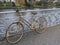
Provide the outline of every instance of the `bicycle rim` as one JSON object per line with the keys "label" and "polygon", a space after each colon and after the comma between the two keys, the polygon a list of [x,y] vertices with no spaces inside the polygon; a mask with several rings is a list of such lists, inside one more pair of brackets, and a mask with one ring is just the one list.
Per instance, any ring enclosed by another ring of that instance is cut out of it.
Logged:
{"label": "bicycle rim", "polygon": [[42,33],[46,31],[47,27],[47,19],[46,21],[45,17],[40,17],[40,19],[39,17],[37,21],[38,25],[36,29],[37,34],[38,33]]}
{"label": "bicycle rim", "polygon": [[16,43],[22,38],[23,34],[23,29],[24,31],[23,25],[19,22],[15,22],[17,23],[13,23],[10,25],[9,26],[6,32],[6,38],[9,43]]}

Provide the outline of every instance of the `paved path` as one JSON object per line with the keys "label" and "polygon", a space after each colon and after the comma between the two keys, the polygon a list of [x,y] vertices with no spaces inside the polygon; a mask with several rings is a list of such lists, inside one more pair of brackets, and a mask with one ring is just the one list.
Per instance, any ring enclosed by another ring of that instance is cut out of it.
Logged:
{"label": "paved path", "polygon": [[20,42],[16,44],[10,44],[5,41],[0,42],[0,45],[60,45],[60,25],[56,25],[58,26],[51,27],[47,29],[47,31],[41,34],[37,34],[36,32],[31,32],[24,34],[24,36]]}

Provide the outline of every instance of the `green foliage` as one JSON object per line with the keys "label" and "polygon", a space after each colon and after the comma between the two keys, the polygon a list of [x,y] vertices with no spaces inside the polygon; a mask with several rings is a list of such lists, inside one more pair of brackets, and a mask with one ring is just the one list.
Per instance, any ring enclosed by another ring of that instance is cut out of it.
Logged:
{"label": "green foliage", "polygon": [[13,2],[5,2],[7,1],[1,2],[0,0],[0,8],[2,8],[13,7],[17,6],[18,7],[23,7],[25,5],[21,4],[16,4]]}
{"label": "green foliage", "polygon": [[19,5],[21,4],[16,4],[17,7],[21,6]]}
{"label": "green foliage", "polygon": [[44,8],[51,7],[60,7],[60,2],[54,2],[56,3],[50,2],[45,2],[41,1],[39,2],[34,2],[34,7],[39,7],[39,6]]}
{"label": "green foliage", "polygon": [[38,1],[40,2],[36,1],[38,2],[34,2],[34,7],[37,7],[35,6],[40,7],[38,6],[43,7],[47,8],[48,4],[48,2]]}
{"label": "green foliage", "polygon": [[55,2],[55,6],[57,7],[60,6],[60,2]]}
{"label": "green foliage", "polygon": [[[36,1],[35,1],[33,5],[33,7],[39,7],[43,8],[52,7],[60,7],[60,2],[54,2],[56,3],[51,2],[47,2],[39,1],[40,2]],[[19,7],[24,7],[26,5],[22,4],[17,4],[13,2],[5,2],[7,1],[1,2],[0,0],[0,8],[4,7],[2,8],[11,7],[16,7],[14,6]]]}
{"label": "green foliage", "polygon": [[54,5],[54,3],[52,2],[48,2],[48,7],[53,7]]}

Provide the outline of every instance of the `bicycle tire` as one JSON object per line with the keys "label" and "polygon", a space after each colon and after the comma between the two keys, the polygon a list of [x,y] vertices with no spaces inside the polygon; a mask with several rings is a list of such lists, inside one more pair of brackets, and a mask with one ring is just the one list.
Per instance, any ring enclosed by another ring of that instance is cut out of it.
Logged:
{"label": "bicycle tire", "polygon": [[[20,22],[16,22],[9,25],[9,27],[7,28],[7,30],[6,30],[6,38],[9,43],[13,43],[13,44],[19,42],[23,36],[23,30],[24,30],[24,28],[23,25]],[[13,29],[14,27],[15,29]],[[18,29],[18,28],[20,28]],[[13,25],[14,25],[14,26]],[[16,27],[15,27],[16,26]],[[10,28],[11,28],[11,29]],[[17,29],[17,30],[16,30]]]}
{"label": "bicycle tire", "polygon": [[[38,26],[38,28],[36,28],[36,30],[35,30],[37,33],[42,33],[46,31],[47,28],[47,24],[48,23],[45,17],[43,16],[37,19],[37,22],[39,26]],[[45,23],[45,25],[42,24]],[[44,21],[43,21],[44,20]],[[43,26],[44,26],[44,27]],[[43,28],[42,28],[43,27]]]}

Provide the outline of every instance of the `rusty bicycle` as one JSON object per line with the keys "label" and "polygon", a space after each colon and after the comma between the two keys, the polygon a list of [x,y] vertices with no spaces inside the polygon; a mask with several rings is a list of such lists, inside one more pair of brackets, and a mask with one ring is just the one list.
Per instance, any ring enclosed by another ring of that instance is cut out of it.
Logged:
{"label": "rusty bicycle", "polygon": [[33,23],[32,24],[30,23],[21,16],[20,14],[25,13],[23,12],[16,12],[20,15],[18,21],[17,22],[13,22],[13,23],[9,25],[6,31],[6,38],[9,43],[18,43],[16,42],[20,41],[24,34],[24,25],[23,24],[27,25],[32,31],[36,31],[37,33],[41,33],[45,31],[47,27],[47,21],[45,17],[43,16],[39,17],[36,21],[35,18],[33,18],[36,14],[38,13],[34,11],[30,12],[32,13],[33,17],[32,17]]}

